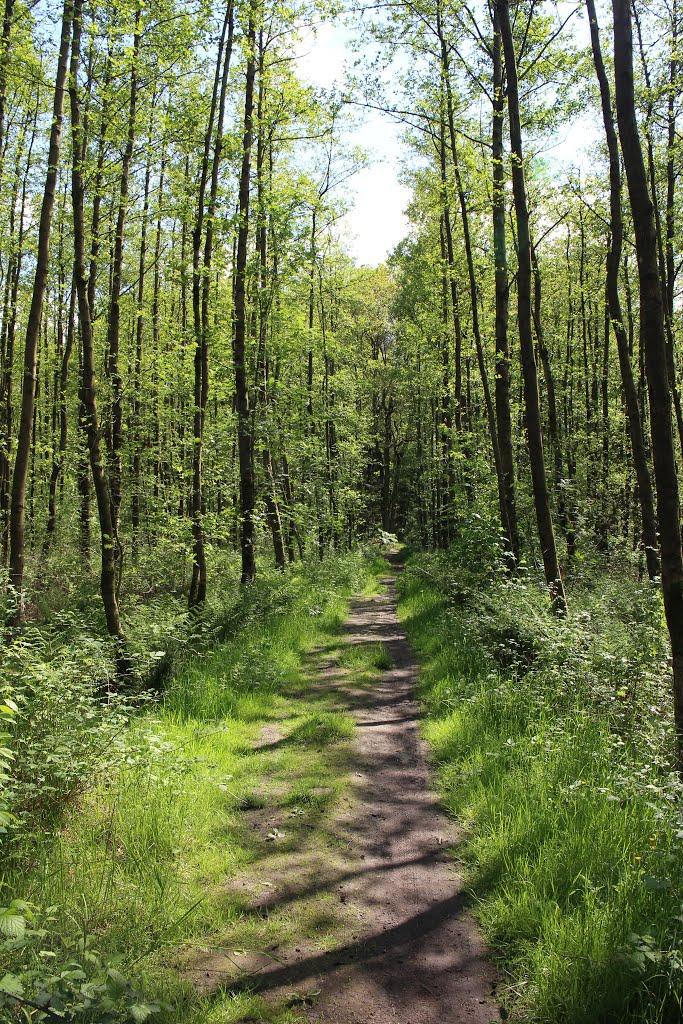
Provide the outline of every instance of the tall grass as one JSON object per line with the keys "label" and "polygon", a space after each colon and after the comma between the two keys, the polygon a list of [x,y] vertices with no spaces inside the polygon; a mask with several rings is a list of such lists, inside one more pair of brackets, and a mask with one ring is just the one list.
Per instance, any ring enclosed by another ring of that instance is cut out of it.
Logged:
{"label": "tall grass", "polygon": [[570,584],[571,613],[564,623],[548,615],[545,588],[529,574],[511,581],[498,565],[495,544],[482,530],[480,555],[472,559],[471,536],[447,556],[414,556],[401,579],[401,613],[421,661],[421,696],[427,712],[426,734],[431,746],[446,807],[465,823],[467,839],[461,848],[483,926],[507,979],[505,1002],[515,1019],[556,1024],[662,1024],[680,1020],[683,996],[681,784],[672,770],[670,697],[660,599],[623,566],[615,576],[591,574]]}

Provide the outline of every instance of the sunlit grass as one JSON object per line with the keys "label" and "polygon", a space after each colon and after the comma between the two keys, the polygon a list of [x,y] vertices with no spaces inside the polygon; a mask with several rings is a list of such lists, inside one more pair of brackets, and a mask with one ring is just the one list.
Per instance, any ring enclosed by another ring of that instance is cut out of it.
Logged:
{"label": "sunlit grass", "polygon": [[[316,666],[315,650],[336,647],[351,590],[373,590],[384,563],[367,564],[358,556],[349,556],[349,564],[330,570],[317,587],[293,574],[275,579],[276,606],[262,615],[254,598],[242,627],[234,616],[226,639],[203,657],[181,662],[159,705],[138,717],[123,740],[117,769],[93,779],[88,789],[67,808],[57,833],[45,834],[24,851],[22,877],[9,879],[13,893],[36,907],[36,923],[47,928],[42,948],[58,958],[81,939],[105,956],[122,953],[120,970],[141,978],[145,990],[174,1006],[173,1019],[191,1024],[238,1021],[250,1017],[285,1024],[304,1020],[302,1005],[271,1006],[256,996],[223,991],[198,999],[189,969],[195,950],[227,948],[260,950],[290,942],[304,934],[332,944],[336,919],[325,894],[306,895],[264,915],[250,912],[244,888],[235,888],[235,878],[278,871],[291,852],[303,850],[319,864],[336,842],[324,824],[345,787],[352,718],[337,711],[327,691],[309,683]],[[23,952],[27,967],[37,951],[28,949]]]}
{"label": "sunlit grass", "polygon": [[[680,845],[664,812],[669,805],[636,778],[641,765],[614,730],[610,716],[592,700],[591,688],[573,679],[566,689],[551,671],[540,667],[532,673],[500,669],[477,635],[470,607],[444,602],[444,595],[424,573],[408,569],[403,578],[400,612],[421,661],[421,695],[427,714],[425,733],[431,745],[445,805],[466,826],[466,842],[460,847],[486,935],[507,977],[505,1000],[515,1019],[553,1024],[646,1024],[679,1021],[683,987],[676,943],[682,886]],[[649,769],[651,783],[658,773]]]}

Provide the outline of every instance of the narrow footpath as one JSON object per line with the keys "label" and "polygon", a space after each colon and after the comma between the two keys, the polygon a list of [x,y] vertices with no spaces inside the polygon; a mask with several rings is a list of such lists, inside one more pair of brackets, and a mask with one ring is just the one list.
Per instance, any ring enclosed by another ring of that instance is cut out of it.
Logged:
{"label": "narrow footpath", "polygon": [[319,865],[326,890],[335,892],[353,926],[351,940],[335,952],[323,953],[304,947],[288,951],[261,971],[255,989],[276,1000],[296,989],[315,993],[305,1013],[312,1024],[485,1024],[500,1019],[493,997],[495,971],[485,955],[482,939],[467,906],[469,901],[449,850],[455,839],[454,826],[439,808],[419,731],[418,706],[413,696],[418,666],[396,615],[395,577],[389,578],[384,593],[357,601],[345,626],[344,640],[347,645],[382,644],[393,664],[371,688],[351,684],[336,661],[322,661],[320,671],[321,686],[332,691],[340,709],[352,713],[357,723],[352,797],[335,822],[341,852],[335,865]]}

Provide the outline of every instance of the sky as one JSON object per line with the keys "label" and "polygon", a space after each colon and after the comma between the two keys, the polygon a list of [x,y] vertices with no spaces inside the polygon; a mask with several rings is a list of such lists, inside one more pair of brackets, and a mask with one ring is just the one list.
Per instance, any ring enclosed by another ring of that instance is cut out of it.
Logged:
{"label": "sky", "polygon": [[[385,115],[364,109],[360,114],[360,125],[349,135],[349,146],[362,146],[369,158],[369,164],[346,183],[352,208],[342,221],[341,227],[348,249],[358,264],[375,267],[381,263],[409,230],[409,222],[404,212],[411,198],[410,190],[399,182],[399,174],[402,149],[401,134],[402,128]],[[318,87],[327,88],[343,84],[346,66],[353,63],[353,54],[349,46],[350,32],[342,26],[325,21],[301,43],[299,61],[300,73]],[[561,133],[552,149],[545,154],[552,158],[561,173],[571,167],[587,168],[590,162],[588,151],[596,139],[595,122],[593,116],[582,118]]]}
{"label": "sky", "polygon": [[[410,190],[399,183],[398,174],[402,146],[399,127],[379,112],[362,111],[362,123],[349,136],[349,146],[362,146],[369,158],[369,163],[346,184],[353,206],[340,225],[350,251],[360,265],[377,266],[408,232],[408,221],[403,212],[410,199]],[[343,83],[346,64],[352,64],[353,55],[347,45],[349,35],[345,28],[326,22],[318,27],[316,37],[312,35],[302,42],[299,63],[301,74],[319,87],[330,88]]]}

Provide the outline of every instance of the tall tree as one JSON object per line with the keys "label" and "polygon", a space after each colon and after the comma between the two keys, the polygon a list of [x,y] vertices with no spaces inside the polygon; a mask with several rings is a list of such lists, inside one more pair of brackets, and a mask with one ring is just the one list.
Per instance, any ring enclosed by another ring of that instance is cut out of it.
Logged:
{"label": "tall tree", "polygon": [[609,158],[610,186],[610,222],[611,238],[607,262],[607,295],[609,316],[617,345],[630,439],[638,488],[642,522],[642,537],[650,579],[658,576],[660,569],[653,493],[645,446],[637,392],[629,350],[629,344],[623,321],[619,292],[619,276],[623,243],[623,230],[620,162],[617,138],[613,119],[610,89],[602,55],[599,30],[594,0],[586,0],[594,62],[600,89],[603,119]]}
{"label": "tall tree", "polygon": [[546,580],[551,596],[552,606],[559,613],[564,613],[567,607],[554,534],[545,468],[537,371],[533,343],[531,294],[532,274],[528,208],[526,191],[517,70],[508,0],[496,0],[505,62],[512,165],[512,178],[517,234],[518,264],[517,282],[518,304],[518,325],[524,386],[526,425],[536,518]]}
{"label": "tall tree", "polygon": [[239,181],[239,217],[235,269],[234,304],[234,354],[239,468],[241,577],[243,584],[250,583],[256,576],[255,545],[255,486],[253,452],[253,436],[250,412],[249,389],[247,374],[247,275],[249,224],[251,157],[253,134],[254,89],[256,65],[256,11],[254,3],[249,11],[246,44],[247,48],[244,101],[244,112],[241,167]]}
{"label": "tall tree", "polygon": [[[234,30],[234,13],[232,0],[228,0],[217,54],[211,102],[202,158],[197,205],[197,217],[193,232],[192,302],[195,351],[194,356],[194,391],[192,481],[191,506],[193,541],[193,570],[189,596],[190,607],[200,606],[206,598],[207,576],[203,521],[203,450],[204,424],[209,391],[208,364],[209,327],[208,320],[208,300],[214,233],[214,223],[223,140],[223,125]],[[208,212],[206,208],[207,184],[209,188]]]}
{"label": "tall tree", "polygon": [[65,0],[62,15],[60,43],[53,98],[51,126],[47,159],[47,168],[40,212],[36,266],[24,348],[21,408],[12,483],[10,518],[10,581],[16,593],[15,623],[20,623],[24,614],[25,517],[26,488],[30,457],[35,405],[37,356],[44,302],[47,286],[50,256],[50,239],[59,165],[65,86],[67,77],[73,6],[71,0]]}
{"label": "tall tree", "polygon": [[78,301],[79,323],[82,351],[82,376],[81,399],[90,459],[90,464],[99,517],[101,544],[100,589],[108,632],[117,641],[117,660],[119,672],[124,675],[128,672],[129,664],[125,651],[123,629],[119,611],[117,587],[115,526],[109,481],[104,463],[100,435],[95,368],[95,353],[92,316],[89,299],[84,202],[83,167],[86,141],[83,129],[78,81],[83,15],[82,0],[74,0],[74,27],[69,86],[72,134],[72,195],[74,242],[74,275]]}
{"label": "tall tree", "polygon": [[645,355],[661,553],[661,575],[665,614],[672,647],[674,712],[678,743],[678,767],[683,772],[683,556],[681,544],[679,495],[672,423],[672,402],[669,384],[664,302],[659,271],[656,226],[636,115],[634,90],[632,25],[629,0],[613,0],[615,90],[618,125],[636,241],[640,290],[640,340]]}

